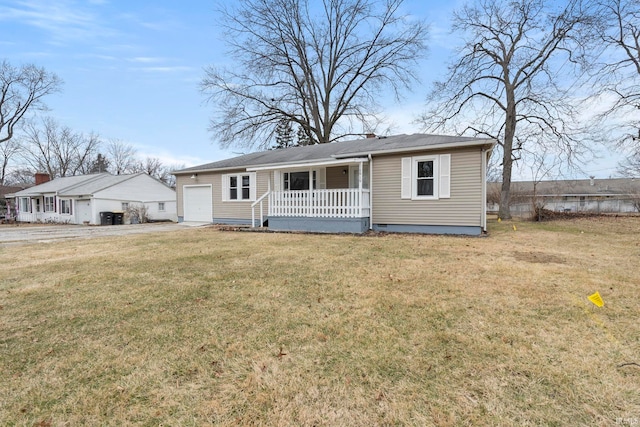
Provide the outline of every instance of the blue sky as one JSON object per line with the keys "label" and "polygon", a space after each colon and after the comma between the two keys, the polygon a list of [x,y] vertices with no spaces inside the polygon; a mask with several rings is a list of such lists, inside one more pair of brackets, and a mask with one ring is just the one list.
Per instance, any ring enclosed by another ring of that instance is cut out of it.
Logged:
{"label": "blue sky", "polygon": [[[140,155],[158,157],[166,164],[195,165],[234,156],[233,151],[220,151],[207,130],[211,110],[198,88],[207,65],[225,65],[225,50],[216,23],[215,0],[192,0],[180,2],[173,0],[84,0],[0,0],[0,55],[14,65],[33,62],[60,76],[64,81],[63,91],[46,99],[51,115],[64,125],[81,132],[97,132],[105,139],[120,139],[135,146]],[[422,81],[400,105],[395,103],[383,104],[386,114],[395,124],[394,133],[419,133],[421,128],[410,123],[424,107],[424,98],[432,81],[442,77],[450,48],[456,42],[448,32],[450,14],[458,2],[442,0],[427,1],[411,0],[405,3],[404,11],[430,23],[430,52],[421,69]],[[594,174],[603,178],[614,172],[615,161],[594,166]]]}

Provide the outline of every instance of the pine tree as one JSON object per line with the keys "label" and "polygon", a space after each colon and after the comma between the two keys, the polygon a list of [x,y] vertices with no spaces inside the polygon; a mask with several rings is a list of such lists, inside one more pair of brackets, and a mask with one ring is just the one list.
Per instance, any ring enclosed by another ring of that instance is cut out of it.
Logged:
{"label": "pine tree", "polygon": [[305,132],[302,126],[298,126],[297,137],[297,145],[300,146],[312,145],[314,143]]}
{"label": "pine tree", "polygon": [[286,118],[282,118],[278,123],[275,130],[276,136],[276,143],[273,149],[278,149],[290,147],[296,145],[294,142],[293,129],[290,121]]}
{"label": "pine tree", "polygon": [[107,172],[107,171],[109,167],[109,160],[104,156],[100,153],[99,152],[96,158],[93,163],[89,172],[92,173],[98,173]]}

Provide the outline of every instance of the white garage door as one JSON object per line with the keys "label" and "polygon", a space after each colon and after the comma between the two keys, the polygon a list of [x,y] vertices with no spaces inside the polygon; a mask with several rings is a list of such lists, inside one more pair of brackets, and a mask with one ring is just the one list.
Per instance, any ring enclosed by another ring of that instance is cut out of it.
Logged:
{"label": "white garage door", "polygon": [[184,221],[189,222],[212,222],[213,213],[212,212],[212,187],[209,185],[205,186],[184,186]]}

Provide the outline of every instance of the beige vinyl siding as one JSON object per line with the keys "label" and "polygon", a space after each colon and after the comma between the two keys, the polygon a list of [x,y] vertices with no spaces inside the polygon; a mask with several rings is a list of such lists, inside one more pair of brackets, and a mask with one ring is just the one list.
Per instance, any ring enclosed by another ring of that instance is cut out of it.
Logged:
{"label": "beige vinyl siding", "polygon": [[[348,166],[339,166],[335,167],[326,167],[326,189],[340,189],[349,188],[349,183]],[[342,173],[345,169],[348,173]]]}
{"label": "beige vinyl siding", "polygon": [[[482,222],[482,184],[483,180],[481,164],[483,160],[480,148],[447,152],[422,152],[410,154],[375,157],[373,161],[373,223],[378,224],[474,226],[480,226]],[[429,200],[419,200],[401,199],[401,159],[405,157],[451,153],[451,197],[447,199]]]}
{"label": "beige vinyl siding", "polygon": [[[204,185],[208,184],[212,185],[213,199],[213,217],[217,219],[242,219],[251,220],[252,214],[251,205],[254,201],[222,201],[222,175],[226,174],[243,173],[243,170],[236,170],[217,173],[198,173],[197,179],[191,179],[189,175],[181,175],[176,177],[176,182],[178,209],[178,216],[184,216],[183,191],[183,185]],[[267,171],[258,171],[256,175],[257,179],[256,198],[259,198],[267,192],[271,172]],[[266,214],[268,207],[268,198],[264,198],[264,211]],[[255,214],[258,215],[258,209]]]}

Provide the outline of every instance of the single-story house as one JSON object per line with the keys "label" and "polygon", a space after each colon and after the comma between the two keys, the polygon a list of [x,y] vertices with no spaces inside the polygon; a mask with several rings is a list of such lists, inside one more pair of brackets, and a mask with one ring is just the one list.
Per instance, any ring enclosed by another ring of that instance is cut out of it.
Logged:
{"label": "single-story house", "polygon": [[162,182],[144,173],[121,175],[113,175],[109,173],[94,174],[64,177],[48,181],[48,175],[43,179],[42,174],[38,174],[37,185],[7,196],[15,199],[16,212],[14,212],[17,221],[26,222],[45,222],[101,225],[101,212],[126,212],[129,207],[144,206],[150,220],[166,221],[167,220],[176,221],[176,196],[174,190]]}
{"label": "single-story house", "polygon": [[371,138],[258,152],[172,172],[176,177],[178,221],[265,226],[278,231],[337,232],[361,233],[370,229],[381,231],[480,235],[486,228],[486,169],[489,156],[495,141],[490,139],[418,134]]}
{"label": "single-story house", "polygon": [[[550,210],[560,212],[620,213],[630,213],[640,211],[640,179],[630,178],[618,178],[598,179],[594,177],[588,179],[529,181],[514,181],[511,185],[511,212],[515,215],[530,215],[534,205]],[[497,182],[488,183],[488,211],[498,210],[499,196],[501,183]]]}

